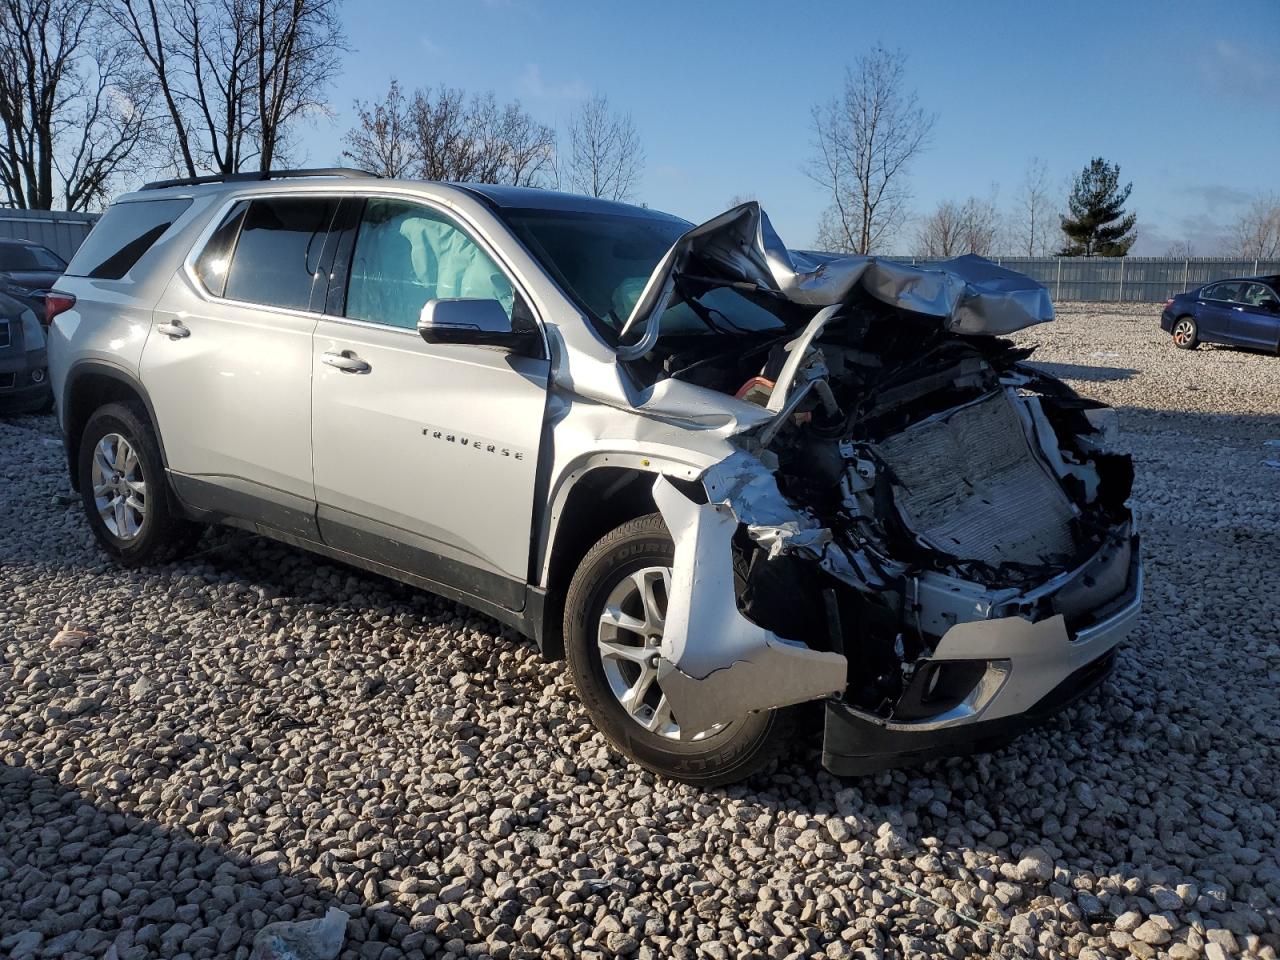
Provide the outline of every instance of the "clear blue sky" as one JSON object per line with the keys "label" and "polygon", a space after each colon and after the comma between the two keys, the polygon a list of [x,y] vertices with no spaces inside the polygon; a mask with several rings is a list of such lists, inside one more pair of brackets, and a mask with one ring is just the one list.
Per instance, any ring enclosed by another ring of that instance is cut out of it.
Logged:
{"label": "clear blue sky", "polygon": [[928,209],[941,199],[988,195],[996,184],[1002,206],[1012,199],[1030,156],[1045,158],[1053,184],[1065,196],[1067,180],[1095,154],[1121,164],[1123,178],[1135,182],[1130,207],[1139,214],[1140,238],[1133,254],[1160,255],[1174,240],[1191,240],[1200,253],[1251,193],[1280,190],[1280,0],[1212,4],[1183,2],[939,3],[647,2],[511,0],[347,0],[350,53],[330,99],[337,118],[303,132],[301,146],[312,164],[337,160],[341,135],[352,123],[352,100],[379,98],[393,73],[407,87],[449,85],[519,100],[535,117],[562,130],[578,102],[595,90],[606,94],[615,107],[630,112],[647,148],[639,201],[698,221],[721,211],[736,194],[755,194],[789,246],[811,244],[824,202],[821,190],[801,171],[811,145],[810,107],[838,91],[846,65],[877,42],[908,53],[908,76],[924,107],[939,114],[931,146],[910,172],[915,209]]}

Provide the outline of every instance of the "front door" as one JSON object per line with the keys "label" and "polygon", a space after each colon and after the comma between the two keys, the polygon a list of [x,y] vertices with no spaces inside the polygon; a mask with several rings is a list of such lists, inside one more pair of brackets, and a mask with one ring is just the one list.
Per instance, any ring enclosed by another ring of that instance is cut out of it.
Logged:
{"label": "front door", "polygon": [[187,503],[219,514],[237,516],[303,537],[315,538],[311,437],[311,348],[316,319],[311,298],[323,298],[326,283],[320,260],[337,201],[318,197],[274,196],[241,201],[225,216],[195,261],[194,278],[180,271],[157,305],[139,366],[155,410],[175,488]]}
{"label": "front door", "polygon": [[426,300],[452,297],[499,299],[510,313],[520,302],[519,292],[483,248],[453,220],[433,207],[398,199],[371,198],[353,215],[349,233],[350,260],[339,243],[335,278],[349,261],[345,303],[329,302],[330,315],[319,322],[313,337],[313,424],[314,474],[320,530],[327,544],[517,610],[522,609],[529,566],[535,480],[550,363],[487,346],[425,343],[415,328]]}
{"label": "front door", "polygon": [[1246,346],[1275,351],[1280,343],[1280,301],[1268,287],[1261,283],[1250,283],[1245,286],[1241,298],[1233,314],[1231,333],[1234,341]]}

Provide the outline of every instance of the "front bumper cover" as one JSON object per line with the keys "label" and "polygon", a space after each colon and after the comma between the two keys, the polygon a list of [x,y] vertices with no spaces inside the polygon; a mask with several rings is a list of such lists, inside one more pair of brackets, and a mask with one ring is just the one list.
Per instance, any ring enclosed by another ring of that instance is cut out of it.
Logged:
{"label": "front bumper cover", "polygon": [[918,720],[898,721],[884,719],[837,700],[827,700],[822,765],[837,775],[858,775],[910,764],[934,757],[994,749],[1027,728],[1037,725],[1092,690],[1109,674],[1115,660],[1115,648],[1135,626],[1141,610],[1143,586],[1140,562],[1135,551],[1128,588],[1094,622],[1071,635],[1061,613],[1035,623],[1019,616],[957,624],[944,635],[932,659],[939,662],[986,661],[986,669],[965,700],[942,714]]}

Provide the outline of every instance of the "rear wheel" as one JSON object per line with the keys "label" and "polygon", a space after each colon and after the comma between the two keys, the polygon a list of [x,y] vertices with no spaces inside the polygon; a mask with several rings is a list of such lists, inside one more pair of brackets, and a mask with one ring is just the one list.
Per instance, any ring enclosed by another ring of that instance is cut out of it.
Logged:
{"label": "rear wheel", "polygon": [[768,764],[784,747],[791,727],[788,715],[778,710],[756,713],[701,731],[685,731],[667,699],[657,675],[658,651],[663,632],[675,546],[659,514],[651,514],[622,525],[607,535],[583,558],[566,596],[564,628],[566,658],[578,694],[595,723],[621,752],[659,775],[707,787],[741,780]]}
{"label": "rear wheel", "polygon": [[87,520],[100,546],[125,566],[167,562],[185,552],[198,540],[202,527],[179,517],[168,492],[159,446],[149,422],[131,407],[115,402],[93,412],[85,427],[78,454],[78,478]]}
{"label": "rear wheel", "polygon": [[1181,349],[1191,350],[1196,348],[1199,344],[1197,324],[1191,316],[1178,317],[1175,323],[1172,334],[1174,345]]}

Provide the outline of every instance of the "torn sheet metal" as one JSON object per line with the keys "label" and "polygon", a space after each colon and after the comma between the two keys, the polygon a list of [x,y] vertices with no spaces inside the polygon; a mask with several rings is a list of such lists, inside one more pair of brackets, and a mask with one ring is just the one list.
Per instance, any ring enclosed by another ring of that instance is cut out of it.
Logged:
{"label": "torn sheet metal", "polygon": [[728,506],[714,503],[696,504],[660,475],[654,484],[654,498],[675,542],[675,555],[657,678],[686,738],[743,717],[752,712],[795,704],[840,693],[846,685],[847,661],[843,655],[815,650],[783,639],[747,619],[737,608],[731,542],[739,520]]}
{"label": "torn sheet metal", "polygon": [[682,273],[752,284],[799,304],[822,307],[843,303],[856,287],[886,304],[941,319],[945,329],[953,333],[999,335],[1054,319],[1048,291],[1030,278],[973,255],[916,266],[882,258],[858,255],[828,255],[787,250],[758,203],[751,200],[685,232],[654,269],[622,329],[619,356],[628,360],[645,354],[657,339],[658,318],[672,296],[675,277]]}
{"label": "torn sheet metal", "polygon": [[809,513],[798,510],[787,501],[778,488],[776,475],[765,467],[758,459],[743,451],[735,451],[732,455],[708,469],[701,477],[711,502],[728,506],[741,521],[747,525],[748,534],[774,557],[784,552],[798,552],[816,559],[822,556],[822,547],[831,540],[831,532]]}

